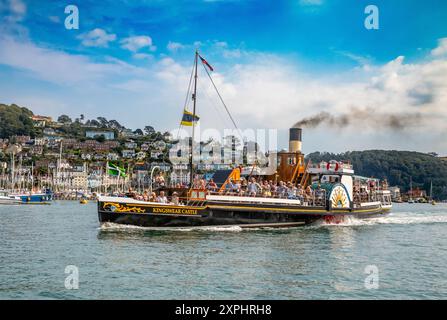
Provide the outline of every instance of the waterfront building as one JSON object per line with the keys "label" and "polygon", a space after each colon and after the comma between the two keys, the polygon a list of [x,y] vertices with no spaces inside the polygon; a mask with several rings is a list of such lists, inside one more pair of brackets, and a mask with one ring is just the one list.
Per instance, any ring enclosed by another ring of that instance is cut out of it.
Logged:
{"label": "waterfront building", "polygon": [[391,194],[391,197],[392,201],[401,201],[401,197],[400,188],[396,186],[392,186],[394,187],[389,187],[389,190]]}

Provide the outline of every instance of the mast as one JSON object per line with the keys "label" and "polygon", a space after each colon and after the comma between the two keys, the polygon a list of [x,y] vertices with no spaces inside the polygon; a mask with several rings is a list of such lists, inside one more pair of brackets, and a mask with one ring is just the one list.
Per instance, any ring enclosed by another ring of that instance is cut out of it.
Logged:
{"label": "mast", "polygon": [[191,142],[190,155],[190,184],[190,188],[194,187],[193,186],[193,182],[194,178],[193,177],[194,173],[193,166],[193,157],[194,143],[195,127],[196,109],[196,105],[197,81],[198,77],[197,73],[198,57],[198,50],[196,50],[195,55],[195,64],[194,69],[195,67],[194,76],[194,92],[192,97],[193,99],[193,109],[192,130]]}
{"label": "mast", "polygon": [[14,190],[15,184],[15,162],[14,151],[12,151],[11,156],[11,189]]}
{"label": "mast", "polygon": [[433,195],[432,197],[433,190],[433,186],[432,181],[431,179],[430,190],[430,200],[433,200]]}

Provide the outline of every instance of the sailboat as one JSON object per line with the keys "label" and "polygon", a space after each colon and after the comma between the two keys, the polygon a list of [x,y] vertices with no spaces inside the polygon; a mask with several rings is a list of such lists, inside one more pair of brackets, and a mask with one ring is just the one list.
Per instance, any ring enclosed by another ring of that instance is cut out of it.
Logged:
{"label": "sailboat", "polygon": [[[240,167],[236,167],[231,170],[221,170],[214,173],[213,178],[217,183],[213,191],[202,186],[196,186],[194,182],[194,123],[197,119],[197,101],[198,61],[200,60],[219,97],[235,127],[237,126],[207,70],[214,70],[196,49],[193,68],[194,84],[192,92],[193,112],[187,112],[184,121],[192,124],[192,134],[190,146],[189,169],[190,184],[183,194],[177,194],[177,190],[168,189],[161,191],[157,201],[144,201],[126,197],[98,196],[98,217],[100,223],[114,223],[150,227],[163,228],[218,226],[237,226],[243,228],[288,227],[300,226],[322,219],[329,221],[338,221],[346,216],[366,218],[387,214],[392,207],[390,191],[371,184],[362,187],[362,198],[353,187],[355,178],[352,164],[335,161],[316,164],[305,163],[301,147],[302,128],[293,128],[289,129],[289,151],[277,153],[279,157],[284,158],[276,171],[264,173],[267,178],[277,180],[279,175],[285,181],[290,181],[291,186],[306,188],[306,194],[290,194],[278,193],[269,195],[257,193],[235,191],[233,183],[240,181],[245,171]],[[250,168],[248,177],[255,183],[255,178],[251,177],[254,168]],[[172,196],[170,202],[166,196]]]}
{"label": "sailboat", "polygon": [[[32,165],[30,173],[28,177],[31,181],[31,187],[29,191],[25,192],[21,191],[22,174],[19,170],[19,180],[18,186],[19,192],[14,192],[16,185],[16,180],[17,176],[15,170],[15,154],[19,152],[22,149],[18,146],[14,145],[10,147],[11,161],[11,181],[10,190],[13,190],[6,196],[12,198],[15,203],[18,199],[20,204],[49,204],[52,200],[53,195],[49,189],[45,189],[37,193],[33,192],[34,176],[33,177],[34,166]],[[3,201],[7,201],[9,200],[3,197]],[[20,165],[19,169],[21,168],[21,159],[20,161]]]}
{"label": "sailboat", "polygon": [[412,177],[410,177],[410,193],[408,201],[409,204],[414,204],[415,202],[413,198],[412,197],[413,193],[412,182]]}
{"label": "sailboat", "polygon": [[436,203],[434,199],[433,198],[433,184],[431,179],[430,190],[430,202],[432,205],[436,205]]}

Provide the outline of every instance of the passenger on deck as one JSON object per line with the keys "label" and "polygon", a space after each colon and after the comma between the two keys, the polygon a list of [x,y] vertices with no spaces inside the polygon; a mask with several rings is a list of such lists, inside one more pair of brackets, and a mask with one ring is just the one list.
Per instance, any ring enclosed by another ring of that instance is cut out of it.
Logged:
{"label": "passenger on deck", "polygon": [[248,185],[248,192],[249,196],[255,196],[259,193],[261,189],[259,184],[257,183],[256,178],[252,177],[251,180]]}
{"label": "passenger on deck", "polygon": [[315,192],[315,200],[317,205],[322,205],[323,201],[324,190],[321,187],[319,183],[318,185],[314,192]]}
{"label": "passenger on deck", "polygon": [[305,199],[308,203],[312,201],[313,199],[313,195],[314,197],[313,191],[310,185],[306,188],[305,195]]}
{"label": "passenger on deck", "polygon": [[179,197],[177,192],[175,192],[172,194],[171,203],[175,205],[179,205]]}
{"label": "passenger on deck", "polygon": [[241,193],[245,194],[246,192],[247,194],[248,183],[247,185],[247,180],[245,178],[241,177]]}
{"label": "passenger on deck", "polygon": [[155,192],[152,192],[149,198],[149,201],[152,202],[157,202],[157,197]]}
{"label": "passenger on deck", "polygon": [[270,197],[272,196],[271,191],[271,189],[269,183],[267,181],[264,181],[263,185],[262,183],[262,189],[263,197]]}
{"label": "passenger on deck", "polygon": [[241,185],[240,181],[236,181],[233,185],[232,193],[233,192],[235,194],[240,194],[241,190]]}
{"label": "passenger on deck", "polygon": [[304,190],[302,186],[300,185],[302,184],[298,184],[297,189],[297,198],[302,202],[304,202],[305,197],[304,196]]}
{"label": "passenger on deck", "polygon": [[211,178],[208,183],[206,189],[210,191],[211,192],[217,192],[218,188],[217,184],[216,184],[212,178]]}
{"label": "passenger on deck", "polygon": [[162,203],[166,203],[164,204],[168,203],[167,196],[166,198],[165,193],[164,191],[160,191],[160,193],[158,197],[157,198],[157,202]]}
{"label": "passenger on deck", "polygon": [[125,196],[131,198],[135,198],[136,196],[136,192],[131,188],[129,188],[127,194],[126,192]]}
{"label": "passenger on deck", "polygon": [[229,177],[227,184],[225,186],[225,193],[227,194],[231,194],[235,189],[235,185],[232,179],[230,178]]}
{"label": "passenger on deck", "polygon": [[278,186],[277,189],[277,196],[280,198],[285,198],[287,193],[287,188],[284,183],[283,181],[280,181]]}
{"label": "passenger on deck", "polygon": [[277,191],[277,187],[276,183],[275,183],[271,180],[270,179],[269,183],[272,196],[274,196],[275,198]]}
{"label": "passenger on deck", "polygon": [[298,190],[296,186],[289,181],[287,185],[287,198],[290,199],[297,199],[297,190]]}

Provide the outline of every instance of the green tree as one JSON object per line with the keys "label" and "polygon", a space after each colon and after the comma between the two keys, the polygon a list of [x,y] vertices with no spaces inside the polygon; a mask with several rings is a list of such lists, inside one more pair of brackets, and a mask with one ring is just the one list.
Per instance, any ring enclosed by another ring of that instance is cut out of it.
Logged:
{"label": "green tree", "polygon": [[58,117],[57,121],[64,124],[68,124],[72,123],[72,119],[67,115],[63,114]]}
{"label": "green tree", "polygon": [[35,131],[31,117],[34,115],[29,109],[12,104],[10,105],[0,104],[0,138],[8,138],[14,135],[29,135],[34,138],[35,134]]}

